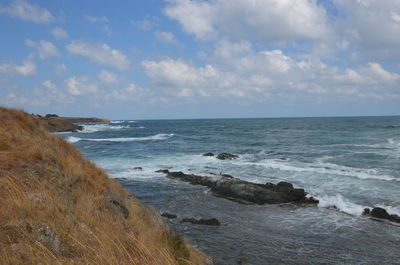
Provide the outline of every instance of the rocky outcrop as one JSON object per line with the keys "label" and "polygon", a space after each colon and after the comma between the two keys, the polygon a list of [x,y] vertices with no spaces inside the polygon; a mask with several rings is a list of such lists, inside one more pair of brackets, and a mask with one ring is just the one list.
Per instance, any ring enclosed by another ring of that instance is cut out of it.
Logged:
{"label": "rocky outcrop", "polygon": [[169,170],[167,169],[161,169],[154,172],[157,173],[161,173],[168,174],[169,172]]}
{"label": "rocky outcrop", "polygon": [[220,224],[220,223],[216,218],[206,219],[185,218],[184,217],[181,221],[181,223],[191,223],[193,224],[204,225],[219,226]]}
{"label": "rocky outcrop", "polygon": [[295,189],[292,184],[285,182],[281,182],[275,185],[271,183],[262,184],[258,184],[238,179],[228,175],[221,175],[203,176],[188,174],[181,172],[170,172],[165,176],[172,179],[176,179],[196,185],[201,185],[210,188],[214,195],[232,200],[241,203],[268,204],[290,203],[291,202],[299,204],[315,204],[319,202],[313,198],[306,198],[307,193],[302,189]]}
{"label": "rocky outcrop", "polygon": [[206,156],[211,157],[215,155],[211,152],[206,152],[208,153],[205,153],[201,156]]}
{"label": "rocky outcrop", "polygon": [[376,207],[371,210],[369,208],[365,208],[363,214],[364,215],[368,215],[375,218],[381,219],[385,219],[393,222],[400,223],[400,216],[393,214],[389,214],[385,209],[378,207]]}
{"label": "rocky outcrop", "polygon": [[240,157],[237,155],[232,154],[228,153],[221,153],[219,154],[218,154],[216,158],[220,160],[230,160],[235,159]]}
{"label": "rocky outcrop", "polygon": [[83,129],[83,126],[78,125],[77,123],[98,122],[106,122],[110,121],[108,119],[100,118],[86,118],[64,117],[59,117],[54,114],[49,115],[51,116],[47,115],[43,117],[36,116],[37,118],[44,127],[51,132],[74,132],[79,131]]}

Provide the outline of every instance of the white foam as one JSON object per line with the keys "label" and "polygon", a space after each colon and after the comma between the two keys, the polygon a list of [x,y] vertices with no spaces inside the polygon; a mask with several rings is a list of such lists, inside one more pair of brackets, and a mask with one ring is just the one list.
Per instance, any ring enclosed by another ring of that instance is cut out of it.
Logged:
{"label": "white foam", "polygon": [[71,136],[69,137],[67,137],[66,140],[71,143],[75,143],[80,141],[82,139],[77,137]]}
{"label": "white foam", "polygon": [[340,194],[335,195],[337,196],[315,196],[319,201],[318,207],[326,208],[330,207],[334,207],[338,209],[340,211],[353,215],[361,215],[366,206],[364,206],[351,202],[345,198]]}
{"label": "white foam", "polygon": [[330,174],[344,176],[355,177],[361,179],[373,179],[389,181],[395,180],[400,181],[400,180],[392,176],[380,173],[375,169],[363,169],[344,166],[339,165],[330,163],[325,163],[317,160],[315,163],[308,163],[277,160],[275,159],[268,159],[258,162],[235,161],[231,163],[239,164],[254,165],[262,166],[268,168],[276,169],[284,171],[299,172],[305,172],[323,174]]}
{"label": "white foam", "polygon": [[87,141],[106,142],[123,142],[140,141],[159,140],[165,140],[173,136],[175,134],[158,134],[156,135],[144,137],[135,137],[115,138],[102,138],[98,139],[92,138],[85,138],[71,137],[67,138],[67,141],[74,143],[80,141]]}
{"label": "white foam", "polygon": [[84,127],[82,131],[79,132],[84,133],[91,133],[101,131],[118,130],[130,128],[130,126],[117,125],[113,125],[102,123],[100,124],[83,124],[82,126]]}

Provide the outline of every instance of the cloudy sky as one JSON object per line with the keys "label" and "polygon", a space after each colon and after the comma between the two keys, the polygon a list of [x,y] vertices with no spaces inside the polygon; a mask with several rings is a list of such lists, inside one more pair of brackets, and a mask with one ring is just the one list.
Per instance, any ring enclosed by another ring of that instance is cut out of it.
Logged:
{"label": "cloudy sky", "polygon": [[400,0],[128,0],[110,1],[88,0],[83,1],[67,0],[8,1],[0,0],[0,105],[21,108],[34,113],[54,113],[73,116],[99,116],[120,119],[255,117],[342,116],[375,115],[400,115]]}

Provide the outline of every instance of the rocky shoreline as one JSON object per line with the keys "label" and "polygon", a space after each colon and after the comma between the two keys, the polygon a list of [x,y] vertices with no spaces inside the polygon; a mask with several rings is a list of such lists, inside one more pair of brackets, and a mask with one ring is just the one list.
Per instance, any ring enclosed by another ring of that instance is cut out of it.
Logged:
{"label": "rocky shoreline", "polygon": [[79,131],[83,129],[83,126],[78,125],[79,123],[96,122],[109,122],[110,120],[103,118],[92,118],[70,117],[60,117],[56,115],[52,114],[47,115],[43,117],[38,115],[35,115],[40,122],[48,131],[53,132],[75,132]]}

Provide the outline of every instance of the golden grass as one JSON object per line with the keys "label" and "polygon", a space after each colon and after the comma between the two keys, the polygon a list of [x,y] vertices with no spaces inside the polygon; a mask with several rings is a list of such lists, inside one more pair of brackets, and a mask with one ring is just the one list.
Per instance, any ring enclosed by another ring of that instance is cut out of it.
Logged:
{"label": "golden grass", "polygon": [[[105,264],[109,265],[122,264],[154,265],[193,264],[208,264],[207,258],[174,234],[163,222],[159,214],[130,195],[116,182],[108,177],[106,173],[95,166],[95,164],[83,158],[79,151],[61,138],[47,132],[35,117],[18,110],[12,110],[0,107],[0,264]],[[126,219],[124,209],[129,210],[129,215]]]}

